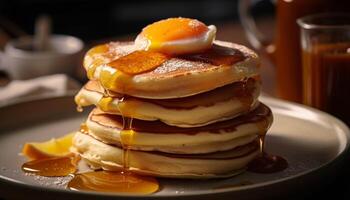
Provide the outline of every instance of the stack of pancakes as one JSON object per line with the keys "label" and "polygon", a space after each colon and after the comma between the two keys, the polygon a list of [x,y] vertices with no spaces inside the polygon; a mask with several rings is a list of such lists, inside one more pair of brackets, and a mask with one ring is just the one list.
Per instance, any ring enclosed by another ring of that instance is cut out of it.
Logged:
{"label": "stack of pancakes", "polygon": [[[107,64],[116,59],[135,51],[135,45],[131,42],[115,42],[96,47],[90,50],[85,57],[84,65],[89,75],[90,81],[80,90],[75,99],[79,106],[95,105],[86,122],[86,127],[76,134],[73,142],[74,146],[73,150],[89,163],[91,168],[118,171],[127,164],[129,170],[139,173],[165,177],[188,178],[199,178],[224,177],[231,176],[240,172],[260,153],[259,138],[263,137],[272,122],[272,115],[270,109],[258,101],[260,89],[259,71],[259,58],[254,52],[243,46],[227,42],[215,41],[212,48],[213,52],[173,57],[150,71],[132,76],[127,74],[120,73]],[[106,76],[106,73],[113,74],[116,76]]]}

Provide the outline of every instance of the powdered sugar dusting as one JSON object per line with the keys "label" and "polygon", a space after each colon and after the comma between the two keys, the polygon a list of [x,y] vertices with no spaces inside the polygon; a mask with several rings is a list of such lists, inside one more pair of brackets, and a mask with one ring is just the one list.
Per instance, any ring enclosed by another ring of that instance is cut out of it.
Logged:
{"label": "powdered sugar dusting", "polygon": [[172,58],[151,72],[150,73],[158,74],[162,74],[180,71],[182,72],[185,71],[192,71],[192,72],[197,70],[206,68],[210,66],[209,64],[204,63],[200,62],[196,62],[180,59],[176,58]]}
{"label": "powdered sugar dusting", "polygon": [[109,44],[108,42],[109,51],[110,53],[114,53],[114,59],[116,59],[120,57],[124,56],[131,53],[136,50],[136,48],[134,44],[134,42],[110,42]]}
{"label": "powdered sugar dusting", "polygon": [[[153,76],[162,74],[168,76],[174,76],[182,74],[200,72],[213,70],[221,66],[215,66],[204,62],[187,60],[179,58],[172,58],[156,68],[152,71],[138,75],[135,77],[142,76]],[[131,53],[134,51],[138,50],[138,49],[134,42],[130,41],[131,42],[112,42],[108,43],[110,57],[107,59],[105,64],[126,55]],[[248,49],[243,46],[235,44],[219,41],[215,41],[216,45],[237,49],[247,56],[247,58],[252,57],[257,57],[255,53]],[[193,26],[197,26],[201,22],[193,20]]]}

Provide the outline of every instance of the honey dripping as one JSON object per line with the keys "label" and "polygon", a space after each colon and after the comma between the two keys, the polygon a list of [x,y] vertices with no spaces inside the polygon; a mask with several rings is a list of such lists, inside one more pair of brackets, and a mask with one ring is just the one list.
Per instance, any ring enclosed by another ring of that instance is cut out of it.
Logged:
{"label": "honey dripping", "polygon": [[247,170],[252,172],[259,173],[273,173],[281,171],[287,168],[288,164],[287,160],[280,156],[276,155],[272,155],[265,152],[265,138],[267,131],[268,127],[267,125],[268,121],[266,119],[261,122],[258,123],[258,128],[260,129],[258,137],[259,141],[260,149],[260,154],[252,161],[248,164],[248,166]]}
{"label": "honey dripping", "polygon": [[130,146],[131,144],[132,146],[134,133],[132,129],[132,123],[133,119],[128,117],[123,117],[123,121],[124,127],[122,131],[120,133],[120,138],[122,146],[123,152],[123,169],[124,171],[128,171],[129,170],[130,162],[130,156],[129,158],[130,152]]}
{"label": "honey dripping", "polygon": [[76,108],[77,112],[83,112],[83,107],[79,105],[78,104]]}
{"label": "honey dripping", "polygon": [[87,103],[85,99],[80,97],[78,94],[77,96],[75,96],[74,100],[77,106],[76,107],[77,112],[83,112],[83,107],[81,106]]}
{"label": "honey dripping", "polygon": [[89,130],[86,124],[87,123],[82,123],[80,126],[79,132],[80,131],[81,133],[88,134],[89,132]]}
{"label": "honey dripping", "polygon": [[[97,171],[84,173],[80,174],[76,174],[70,182],[69,182],[67,187],[72,190],[78,190],[106,192],[131,193],[136,194],[150,194],[156,192],[159,188],[159,184],[157,180],[152,177],[148,177],[137,175],[129,171],[130,165],[130,147],[133,143],[134,132],[132,129],[132,124],[133,120],[131,117],[125,116],[125,112],[130,114],[132,112],[132,108],[127,106],[120,106],[123,105],[128,105],[122,103],[127,99],[123,97],[119,100],[117,108],[121,115],[123,119],[123,127],[120,133],[120,138],[122,150],[123,151],[122,158],[122,167],[121,171],[117,172]],[[99,103],[100,108],[107,111],[116,108],[112,106],[113,98],[109,97],[103,97]]]}

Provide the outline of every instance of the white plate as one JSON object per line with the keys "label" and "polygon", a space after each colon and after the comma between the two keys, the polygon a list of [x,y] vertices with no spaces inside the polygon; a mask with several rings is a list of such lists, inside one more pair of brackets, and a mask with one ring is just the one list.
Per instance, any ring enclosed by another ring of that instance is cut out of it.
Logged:
{"label": "white plate", "polygon": [[180,199],[210,199],[214,198],[229,199],[236,197],[243,199],[270,197],[285,194],[291,195],[304,189],[311,189],[311,186],[320,186],[320,181],[329,179],[334,175],[348,149],[349,143],[349,129],[339,120],[318,110],[299,105],[263,96],[260,100],[271,107],[274,114],[274,122],[267,136],[266,143],[266,150],[270,153],[280,155],[288,160],[290,166],[282,172],[270,174],[257,174],[248,172],[228,179],[202,180],[182,180],[160,179],[161,190],[155,194],[142,196],[115,194],[108,194],[89,192],[76,192],[65,189],[65,185],[70,178],[49,178],[23,174],[20,168],[26,159],[19,154],[24,143],[30,141],[40,141],[63,135],[71,131],[77,130],[80,124],[86,117],[87,112],[82,114],[76,113],[72,95],[67,97],[56,97],[30,101],[5,106],[0,109],[0,188],[4,188],[0,194],[4,197],[23,197],[29,195],[51,198],[98,199],[106,199],[118,196],[118,199],[160,198],[169,199],[173,198]]}

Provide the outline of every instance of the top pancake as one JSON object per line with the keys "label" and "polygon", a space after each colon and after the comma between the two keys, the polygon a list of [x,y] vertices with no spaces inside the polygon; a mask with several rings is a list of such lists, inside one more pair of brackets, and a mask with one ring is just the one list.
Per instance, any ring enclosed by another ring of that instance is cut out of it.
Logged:
{"label": "top pancake", "polygon": [[103,87],[112,91],[137,97],[153,99],[166,99],[190,96],[207,91],[244,79],[258,75],[259,59],[257,55],[251,50],[241,45],[227,42],[215,41],[212,48],[212,52],[206,52],[178,57],[173,57],[163,63],[151,71],[135,75],[130,75],[123,73],[107,64],[138,49],[133,42],[115,42],[93,48],[86,55],[84,59],[84,66],[88,73],[90,79],[98,80],[103,86]]}

